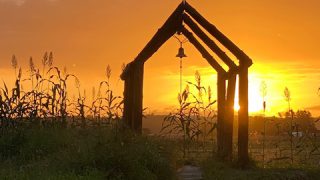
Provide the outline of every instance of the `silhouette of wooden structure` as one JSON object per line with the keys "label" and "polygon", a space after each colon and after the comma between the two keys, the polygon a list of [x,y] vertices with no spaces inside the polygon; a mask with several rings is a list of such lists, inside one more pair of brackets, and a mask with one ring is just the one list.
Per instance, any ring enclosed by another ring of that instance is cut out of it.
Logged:
{"label": "silhouette of wooden structure", "polygon": [[[170,38],[176,33],[183,34],[196,49],[200,52],[203,57],[217,72],[217,93],[218,123],[217,133],[218,155],[225,160],[232,160],[232,147],[234,115],[234,103],[237,74],[239,78],[239,102],[240,108],[238,118],[239,118],[238,131],[238,159],[241,164],[246,165],[249,159],[248,154],[248,69],[252,64],[252,60],[238,47],[212,24],[209,22],[189,4],[186,2],[182,2],[144,48],[133,61],[128,64],[121,75],[121,79],[125,81],[124,90],[124,107],[123,118],[126,124],[132,129],[139,133],[142,131],[143,95],[143,85],[144,63]],[[234,55],[239,61],[238,66],[199,26],[204,29]],[[227,72],[197,39],[201,39],[205,45],[217,55],[228,67]],[[196,38],[193,33],[199,37]]]}

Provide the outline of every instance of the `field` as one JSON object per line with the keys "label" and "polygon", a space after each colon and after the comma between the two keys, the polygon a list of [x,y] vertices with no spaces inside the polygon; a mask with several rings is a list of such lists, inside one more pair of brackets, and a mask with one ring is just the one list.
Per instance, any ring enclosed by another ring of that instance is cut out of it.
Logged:
{"label": "field", "polygon": [[171,153],[164,150],[168,149],[162,142],[152,138],[143,136],[137,136],[129,132],[124,133],[120,133],[105,127],[95,127],[82,129],[74,128],[47,128],[27,127],[3,132],[0,140],[1,162],[0,179],[138,179],[171,179],[174,175]]}
{"label": "field", "polygon": [[[264,137],[262,121],[263,117],[250,117],[250,131],[249,152],[252,159],[260,166],[275,167],[288,166],[291,162],[291,137],[287,128],[288,120],[277,118],[267,118],[269,122],[266,126],[266,136]],[[313,131],[303,131],[300,136],[292,136],[292,147],[294,162],[294,164],[303,166],[318,167],[320,166],[320,134],[318,130]],[[146,117],[144,120],[144,128],[146,133],[153,134],[160,134],[162,123],[165,116],[158,115],[158,116],[151,115]],[[208,141],[204,143],[200,142],[195,143],[194,147],[199,150],[192,149],[192,151],[199,152],[200,156],[205,156],[200,154],[202,153],[207,154],[214,153],[216,146],[215,138],[216,134],[215,133],[208,138]],[[237,140],[236,136],[237,132],[236,126],[234,129],[235,133],[234,140],[234,150],[236,155],[237,147]],[[314,121],[311,117],[310,121]],[[263,154],[263,146],[265,151]],[[263,155],[265,156],[263,161]]]}
{"label": "field", "polygon": [[[234,125],[234,146],[233,161],[223,162],[217,159],[217,143],[216,139],[217,125],[217,117],[210,87],[206,88],[202,87],[200,75],[197,71],[195,75],[196,83],[190,82],[178,99],[181,106],[166,115],[145,115],[142,135],[131,132],[122,120],[123,106],[122,97],[113,92],[110,85],[111,67],[106,68],[106,79],[99,84],[97,88],[93,88],[91,98],[81,88],[80,80],[76,76],[56,67],[52,66],[52,53],[44,55],[42,72],[36,68],[31,58],[29,74],[26,78],[22,76],[22,70],[17,68],[16,61],[12,62],[16,75],[15,86],[10,90],[5,82],[1,89],[0,98],[0,152],[1,162],[0,179],[140,179],[176,179],[176,171],[181,167],[189,164],[202,167],[204,179],[269,179],[315,179],[319,174],[320,151],[319,132],[315,125],[318,121],[312,117],[310,113],[306,111],[291,112],[279,117],[250,117],[250,138],[249,151],[251,158],[251,164],[245,170],[237,165],[237,129]],[[69,97],[70,89],[69,82],[72,78],[75,82],[75,88],[77,96]]]}
{"label": "field", "polygon": [[[251,166],[244,170],[238,167],[236,163],[223,163],[215,158],[215,154],[214,147],[208,143],[205,151],[201,146],[195,142],[190,145],[189,153],[184,157],[181,149],[182,141],[163,138],[156,136],[138,136],[129,131],[117,131],[108,127],[99,127],[95,126],[83,128],[77,127],[73,128],[69,127],[43,127],[28,125],[14,129],[10,129],[3,131],[0,139],[1,168],[0,175],[0,179],[138,179],[176,179],[176,170],[185,164],[190,164],[202,167],[204,179],[252,179],[316,179],[320,175],[319,166],[311,166],[311,164],[299,164],[300,162],[296,160],[296,154],[294,166],[290,164],[290,160],[286,159],[280,160],[275,163],[269,163],[264,169],[261,164],[261,159],[257,158],[253,160]],[[273,149],[267,148],[267,151],[273,152]]]}

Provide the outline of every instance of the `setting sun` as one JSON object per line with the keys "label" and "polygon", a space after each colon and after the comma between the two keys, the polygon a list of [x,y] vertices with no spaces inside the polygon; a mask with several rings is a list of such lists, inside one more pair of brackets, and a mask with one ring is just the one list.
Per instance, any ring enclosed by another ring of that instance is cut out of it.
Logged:
{"label": "setting sun", "polygon": [[240,109],[240,105],[239,104],[235,104],[234,106],[234,110],[237,111],[241,110]]}

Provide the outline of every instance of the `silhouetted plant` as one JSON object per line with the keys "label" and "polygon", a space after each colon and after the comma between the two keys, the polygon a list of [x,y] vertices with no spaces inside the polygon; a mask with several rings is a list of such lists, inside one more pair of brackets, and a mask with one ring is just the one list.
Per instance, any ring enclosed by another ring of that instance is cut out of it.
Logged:
{"label": "silhouetted plant", "polygon": [[[5,82],[0,91],[0,107],[1,129],[10,126],[15,126],[19,122],[26,120],[28,120],[32,123],[36,123],[41,126],[44,125],[49,125],[49,120],[54,121],[59,121],[65,126],[67,125],[67,121],[72,117],[81,120],[81,126],[86,126],[87,117],[95,117],[104,118],[108,123],[120,121],[122,113],[122,106],[123,102],[121,96],[115,96],[110,87],[111,68],[108,65],[106,72],[107,80],[100,83],[98,96],[93,98],[93,103],[89,107],[86,103],[86,97],[85,93],[81,93],[81,88],[79,79],[74,75],[68,73],[65,67],[62,72],[58,67],[53,67],[53,52],[45,53],[42,60],[42,74],[39,73],[39,69],[35,65],[32,57],[30,57],[29,62],[28,75],[26,79],[22,79],[22,71],[21,67],[16,75],[15,86],[10,91]],[[74,101],[70,101],[68,91],[68,82],[70,78],[75,79],[75,86],[78,92],[78,97]],[[15,56],[14,55],[11,61],[12,66],[16,72],[18,64]],[[26,84],[30,82],[31,86],[29,92],[28,90],[24,91],[22,88],[22,83]],[[95,103],[99,101],[99,106]],[[100,113],[96,113],[98,109]]]}
{"label": "silhouetted plant", "polygon": [[[216,118],[216,114],[212,107],[216,101],[212,101],[211,89],[206,90],[206,88],[201,85],[201,77],[198,71],[195,74],[195,83],[187,82],[188,84],[182,93],[183,94],[178,94],[179,107],[164,118],[161,133],[166,134],[173,135],[177,137],[182,136],[183,142],[183,157],[186,157],[191,141],[195,141],[199,142],[201,135],[202,135],[203,148],[206,140],[206,136],[214,130],[216,126],[215,122]],[[208,96],[208,103],[204,102],[203,97],[207,92]],[[189,88],[189,85],[195,88],[196,94],[192,93]],[[210,126],[208,131],[207,126]]]}
{"label": "silhouetted plant", "polygon": [[93,116],[93,118],[96,118],[98,122],[98,125],[101,125],[101,121],[105,118],[106,123],[113,126],[118,127],[118,123],[119,123],[122,117],[123,105],[123,99],[121,96],[113,95],[115,94],[112,90],[110,86],[111,71],[111,67],[108,65],[106,69],[106,81],[102,81],[100,82],[97,95],[96,96],[95,87],[93,90],[93,101],[90,108],[91,113]]}
{"label": "silhouetted plant", "polygon": [[263,142],[262,152],[263,154],[262,153],[263,159],[263,167],[265,167],[265,151],[266,135],[266,120],[265,116],[266,108],[266,102],[267,90],[267,86],[265,82],[266,81],[262,81],[260,87],[260,92],[262,97],[263,103],[262,101],[263,109],[263,134],[262,132],[263,137],[262,144]]}
{"label": "silhouetted plant", "polygon": [[18,63],[17,59],[15,55],[13,55],[11,61],[12,68],[15,70],[15,78],[17,78],[17,73]]}
{"label": "silhouetted plant", "polygon": [[289,133],[288,131],[290,138],[290,155],[292,165],[293,163],[293,142],[294,144],[293,139],[293,117],[294,115],[290,105],[291,101],[291,94],[290,90],[286,87],[285,87],[284,91],[284,95],[286,102],[287,100],[288,106],[288,114],[292,117],[288,117],[290,118],[290,124]]}

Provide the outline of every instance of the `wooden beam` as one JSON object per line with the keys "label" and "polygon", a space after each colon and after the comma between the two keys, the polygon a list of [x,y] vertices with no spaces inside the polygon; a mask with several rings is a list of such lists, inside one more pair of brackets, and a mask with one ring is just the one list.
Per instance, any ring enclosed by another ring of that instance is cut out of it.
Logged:
{"label": "wooden beam", "polygon": [[248,67],[252,65],[252,60],[238,47],[229,39],[212,24],[208,21],[189,4],[186,1],[185,5],[185,9],[187,13],[191,15],[192,19],[193,18],[204,28],[213,36],[223,45],[238,58],[240,62],[244,65]]}
{"label": "wooden beam", "polygon": [[248,102],[249,104],[248,97],[248,69],[247,67],[240,64],[239,77],[239,102],[240,106],[239,115],[238,136],[238,159],[241,166],[245,166],[247,165],[249,161],[248,148],[248,127],[249,123]]}
{"label": "wooden beam", "polygon": [[217,151],[218,157],[223,157],[224,151],[224,127],[225,118],[226,112],[225,114],[226,98],[226,81],[224,75],[222,75],[218,73],[217,80],[217,106],[218,110],[217,119]]}
{"label": "wooden beam", "polygon": [[[182,14],[184,10],[184,3],[181,3],[171,15],[164,24],[157,32],[138,55],[134,60],[134,61],[138,61],[141,63],[143,63],[147,61],[165,42],[177,32],[182,25]],[[121,77],[124,81],[126,75],[125,70]]]}
{"label": "wooden beam", "polygon": [[181,30],[182,34],[188,39],[190,43],[194,45],[197,50],[202,54],[203,58],[205,58],[210,65],[219,73],[224,75],[225,77],[226,73],[226,72],[219,64],[210,54],[200,43],[193,35],[192,33],[188,31],[185,27],[182,27]]}
{"label": "wooden beam", "polygon": [[214,52],[223,62],[227,64],[230,69],[237,69],[237,65],[228,57],[224,51],[219,48],[217,44],[204,33],[201,29],[187,14],[183,14],[183,20],[198,37]]}
{"label": "wooden beam", "polygon": [[224,126],[225,137],[224,138],[224,148],[225,146],[224,157],[225,159],[231,161],[233,156],[232,157],[233,151],[233,134],[234,114],[234,104],[236,85],[236,75],[238,74],[232,73],[234,74],[230,74],[228,78],[227,97],[226,110],[226,114]]}

